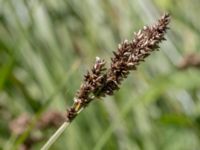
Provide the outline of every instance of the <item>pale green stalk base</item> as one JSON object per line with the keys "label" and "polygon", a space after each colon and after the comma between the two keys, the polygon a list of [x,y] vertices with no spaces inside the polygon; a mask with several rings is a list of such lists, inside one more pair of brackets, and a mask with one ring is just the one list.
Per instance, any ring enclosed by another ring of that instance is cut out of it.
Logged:
{"label": "pale green stalk base", "polygon": [[[57,130],[50,138],[41,149],[42,150],[48,150],[52,145],[59,137],[70,124],[70,122],[66,122],[66,120]],[[81,108],[77,113],[77,115],[81,112],[84,108]]]}
{"label": "pale green stalk base", "polygon": [[58,138],[64,131],[68,126],[69,126],[70,122],[64,122],[59,128],[50,138],[41,149],[42,150],[48,150],[51,146]]}

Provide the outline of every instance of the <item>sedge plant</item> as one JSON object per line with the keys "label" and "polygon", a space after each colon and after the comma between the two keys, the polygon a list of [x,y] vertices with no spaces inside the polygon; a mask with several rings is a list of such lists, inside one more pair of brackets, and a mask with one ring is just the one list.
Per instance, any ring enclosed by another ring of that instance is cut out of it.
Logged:
{"label": "sedge plant", "polygon": [[77,116],[80,112],[84,110],[95,98],[101,98],[107,96],[113,95],[115,91],[119,90],[121,84],[123,80],[127,78],[130,72],[131,71],[136,70],[138,65],[142,62],[153,52],[159,49],[159,44],[165,39],[165,35],[168,28],[168,25],[170,21],[170,15],[166,12],[154,25],[150,26],[145,26],[140,30],[138,32],[134,33],[134,37],[131,41],[125,40],[119,45],[117,51],[113,51],[113,56],[111,59],[111,63],[109,68],[106,68],[106,61],[97,57],[92,69],[85,74],[83,82],[80,87],[75,96],[73,104],[70,108],[67,109],[66,119],[64,123],[60,127],[50,138],[40,150],[48,150],[50,147],[64,131],[69,125]]}

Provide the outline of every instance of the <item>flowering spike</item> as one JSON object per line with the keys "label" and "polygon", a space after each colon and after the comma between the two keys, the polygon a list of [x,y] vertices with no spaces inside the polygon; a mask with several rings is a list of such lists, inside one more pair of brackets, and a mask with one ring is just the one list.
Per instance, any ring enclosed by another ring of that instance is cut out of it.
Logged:
{"label": "flowering spike", "polygon": [[165,40],[164,36],[166,32],[169,28],[167,27],[170,21],[170,17],[169,14],[164,14],[157,22],[155,25],[149,27],[145,26],[139,31],[134,33],[134,39],[130,41],[126,40],[118,45],[117,51],[112,53],[114,55],[111,59],[111,64],[109,69],[105,69],[105,61],[100,59],[99,57],[96,57],[96,61],[91,71],[88,71],[84,77],[84,81],[77,93],[74,99],[74,103],[67,111],[67,122],[71,122],[77,115],[80,110],[85,107],[96,97],[104,97],[107,95],[113,95],[116,90],[119,90],[120,83],[127,77],[131,70],[136,70],[140,62],[144,61],[146,57],[150,55],[150,53],[158,49],[160,45],[158,45],[161,41]]}

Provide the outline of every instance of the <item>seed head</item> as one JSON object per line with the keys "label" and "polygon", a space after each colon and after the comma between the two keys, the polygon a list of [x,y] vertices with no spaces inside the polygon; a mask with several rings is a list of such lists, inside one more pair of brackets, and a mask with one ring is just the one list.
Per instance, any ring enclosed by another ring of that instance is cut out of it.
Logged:
{"label": "seed head", "polygon": [[154,26],[145,26],[140,30],[136,33],[134,33],[134,37],[132,41],[124,40],[118,47],[117,51],[114,51],[111,60],[110,68],[106,69],[105,66],[105,61],[100,59],[99,57],[96,57],[96,61],[91,71],[88,71],[84,77],[84,82],[83,82],[74,99],[74,104],[68,109],[67,114],[67,121],[72,121],[76,117],[78,112],[83,108],[87,106],[95,97],[103,97],[107,95],[113,95],[116,90],[118,90],[121,83],[124,79],[128,77],[128,75],[132,70],[136,70],[140,62],[144,61],[146,57],[150,55],[153,51],[158,50],[159,46],[158,44],[162,41],[165,40],[164,36],[168,28],[168,25],[170,21],[170,18],[169,14],[164,14],[157,22]]}

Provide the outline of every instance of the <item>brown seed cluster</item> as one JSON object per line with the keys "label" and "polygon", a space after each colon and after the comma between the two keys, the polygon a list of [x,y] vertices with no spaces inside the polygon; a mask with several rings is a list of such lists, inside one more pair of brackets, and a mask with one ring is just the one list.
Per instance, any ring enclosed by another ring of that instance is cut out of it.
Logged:
{"label": "brown seed cluster", "polygon": [[184,55],[182,60],[180,62],[177,67],[180,69],[187,69],[192,67],[195,68],[200,69],[200,54],[198,53],[191,53]]}
{"label": "brown seed cluster", "polygon": [[86,107],[89,103],[90,101],[94,99],[94,95],[99,92],[104,83],[106,78],[104,73],[106,70],[105,65],[105,61],[100,59],[98,56],[94,65],[90,72],[88,71],[86,75],[84,77],[84,82],[81,86],[79,90],[78,90],[74,99],[74,103],[72,107],[70,107],[67,111],[67,121],[70,121],[74,119],[79,111],[81,110],[79,109]]}
{"label": "brown seed cluster", "polygon": [[113,95],[114,91],[118,90],[121,83],[128,75],[130,71],[135,70],[141,61],[144,61],[145,58],[150,55],[152,51],[158,50],[159,46],[158,45],[161,41],[165,40],[164,36],[168,28],[168,25],[170,21],[170,17],[169,14],[164,14],[157,22],[156,24],[150,27],[145,27],[134,35],[134,39],[131,41],[126,40],[118,46],[118,50],[115,52],[113,52],[114,56],[111,60],[111,64],[109,69],[105,69],[105,61],[97,57],[96,61],[91,71],[86,74],[83,83],[77,93],[74,99],[74,103],[67,111],[67,121],[70,122],[76,117],[80,110],[86,106],[96,97],[103,97],[107,95]]}
{"label": "brown seed cluster", "polygon": [[[33,133],[39,130],[45,130],[51,128],[56,128],[60,126],[65,119],[63,114],[57,111],[49,111],[42,114],[41,117],[36,124],[36,127],[34,128],[34,132],[31,132],[23,143],[22,142],[19,149],[22,150],[31,150],[33,145],[45,139],[43,136],[36,134]],[[18,117],[13,120],[10,121],[9,126],[10,132],[16,136],[20,136],[26,132],[29,127],[31,123],[31,117],[29,114],[23,113],[25,114],[22,114]]]}

